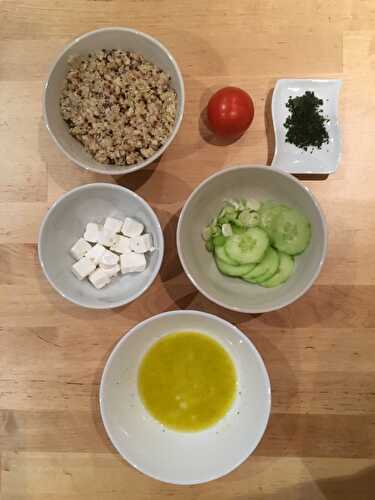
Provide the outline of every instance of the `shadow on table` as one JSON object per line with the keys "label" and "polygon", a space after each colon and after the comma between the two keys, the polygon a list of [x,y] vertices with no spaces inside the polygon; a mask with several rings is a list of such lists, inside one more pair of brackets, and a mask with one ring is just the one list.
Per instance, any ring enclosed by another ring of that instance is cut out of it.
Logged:
{"label": "shadow on table", "polygon": [[177,171],[175,175],[165,170],[158,168],[159,162],[155,162],[150,166],[128,175],[125,175],[115,179],[118,184],[136,192],[150,204],[168,204],[181,203],[189,196],[191,189],[183,179]]}
{"label": "shadow on table", "polygon": [[296,178],[302,181],[319,181],[326,180],[329,176],[329,174],[293,174]]}
{"label": "shadow on table", "polygon": [[275,88],[271,88],[266,95],[264,111],[264,116],[265,128],[267,140],[267,165],[271,165],[275,152],[275,136],[273,124],[272,113],[272,97],[274,89]]}
{"label": "shadow on table", "polygon": [[[237,500],[371,500],[374,498],[375,484],[375,467],[368,467],[353,475],[323,479],[315,481],[301,483],[291,487],[281,489],[276,493],[263,495],[261,494],[254,496],[243,495],[234,497]],[[231,500],[229,496],[227,500]]]}
{"label": "shadow on table", "polygon": [[[210,130],[208,123],[207,114],[207,104],[206,101],[213,95],[215,91],[214,88],[208,88],[204,93],[201,99],[201,106],[200,107],[201,111],[199,115],[198,122],[199,133],[201,137],[206,143],[217,146],[227,146],[235,143],[241,138],[243,134],[239,136],[228,138],[220,137]],[[202,103],[205,103],[203,109],[202,107]]]}
{"label": "shadow on table", "polygon": [[308,327],[331,328],[336,328],[338,324],[343,324],[348,327],[352,326],[354,328],[363,323],[356,305],[361,298],[356,287],[349,285],[323,285],[316,284],[307,293],[293,303],[279,310],[267,313],[262,315],[262,322],[269,326],[279,328],[304,328]]}
{"label": "shadow on table", "polygon": [[172,203],[185,199],[190,191],[185,182],[177,175],[173,175],[167,172],[157,168],[163,157],[168,154],[168,151],[161,157],[147,167],[138,171],[128,174],[117,176],[98,174],[79,167],[69,160],[63,154],[54,143],[47,131],[42,120],[39,122],[39,153],[49,175],[54,183],[58,186],[59,190],[65,192],[82,185],[95,182],[116,183],[136,192],[147,199],[147,201],[157,203]]}

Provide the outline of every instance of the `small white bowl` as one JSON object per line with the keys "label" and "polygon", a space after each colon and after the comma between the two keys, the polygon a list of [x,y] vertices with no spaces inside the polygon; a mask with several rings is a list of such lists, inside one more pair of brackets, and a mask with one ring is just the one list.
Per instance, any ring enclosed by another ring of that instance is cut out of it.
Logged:
{"label": "small white bowl", "polygon": [[[261,166],[239,166],[223,170],[209,177],[195,189],[186,202],[180,216],[177,229],[177,247],[180,260],[187,275],[200,292],[215,303],[232,310],[248,313],[260,313],[279,309],[295,301],[309,289],[319,274],[326,255],[327,241],[327,227],[323,213],[311,192],[299,181],[290,175],[274,168]],[[273,289],[269,289],[247,283],[240,279],[225,276],[218,271],[211,253],[206,250],[201,234],[202,230],[218,213],[227,198],[254,198],[260,201],[273,200],[301,210],[309,219],[312,229],[312,236],[310,244],[303,254],[296,257],[296,268],[294,273],[286,283]]]}
{"label": "small white bowl", "polygon": [[[53,65],[45,85],[43,100],[43,109],[46,126],[56,144],[69,159],[82,168],[102,174],[121,175],[135,171],[145,167],[153,162],[163,154],[175,137],[181,124],[184,110],[185,93],[183,79],[179,67],[170,52],[157,40],[146,34],[132,29],[119,27],[99,29],[79,36],[66,46]],[[178,105],[175,125],[172,133],[166,143],[151,157],[134,165],[125,166],[105,165],[98,162],[84,149],[83,145],[70,134],[67,125],[61,116],[59,100],[63,83],[68,67],[68,61],[71,56],[88,54],[103,49],[113,49],[115,48],[140,53],[148,60],[152,62],[165,71],[171,78],[171,85],[177,93]]]}
{"label": "small white bowl", "polygon": [[[225,475],[241,464],[256,448],[266,428],[271,409],[271,392],[269,378],[262,359],[253,344],[239,329],[218,317],[200,311],[172,311],[152,317],[139,324],[122,337],[110,355],[103,372],[100,388],[100,406],[103,423],[114,446],[123,458],[143,473],[161,481],[177,484],[195,484],[209,481]],[[139,396],[137,386],[138,367],[143,356],[153,343],[166,334],[181,331],[196,331],[209,335],[223,345],[235,363],[238,380],[238,394],[232,407],[224,418],[213,427],[205,431],[188,433],[172,431],[164,427],[147,413]]]}
{"label": "small white bowl", "polygon": [[[275,153],[271,165],[284,171],[296,174],[330,174],[335,172],[341,159],[341,136],[338,115],[338,102],[341,85],[341,80],[294,79],[282,79],[277,81],[272,95],[272,115],[275,133]],[[313,91],[315,95],[323,100],[323,114],[330,120],[326,125],[330,143],[322,145],[321,149],[316,149],[306,151],[286,142],[286,131],[284,123],[289,114],[286,104],[289,98],[303,95],[307,91]]]}
{"label": "small white bowl", "polygon": [[[68,300],[80,306],[96,309],[109,309],[124,305],[134,300],[145,292],[151,285],[157,276],[163,259],[164,245],[163,235],[158,218],[150,206],[140,196],[125,188],[114,184],[94,183],[75,188],[62,196],[54,203],[47,213],[42,223],[39,234],[38,251],[40,263],[46,277],[55,290]],[[107,216],[123,219],[127,216],[134,217],[144,224],[146,231],[152,234],[156,250],[146,256],[148,262],[145,272],[125,275],[120,274],[107,286],[100,290],[95,289],[87,279],[80,281],[73,275],[71,268],[74,261],[69,251],[72,246],[83,235],[87,222],[103,223]]]}

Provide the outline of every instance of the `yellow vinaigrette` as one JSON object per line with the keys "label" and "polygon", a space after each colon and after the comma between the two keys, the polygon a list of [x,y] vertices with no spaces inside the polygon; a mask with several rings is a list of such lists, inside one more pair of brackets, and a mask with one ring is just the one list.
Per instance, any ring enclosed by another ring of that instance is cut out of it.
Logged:
{"label": "yellow vinaigrette", "polygon": [[235,398],[237,380],[235,366],[226,351],[219,343],[208,336],[197,332],[179,332],[164,336],[151,347],[142,360],[138,374],[138,387],[141,398],[146,408],[152,416],[165,426],[178,431],[199,431],[207,428],[218,422],[229,410]]}

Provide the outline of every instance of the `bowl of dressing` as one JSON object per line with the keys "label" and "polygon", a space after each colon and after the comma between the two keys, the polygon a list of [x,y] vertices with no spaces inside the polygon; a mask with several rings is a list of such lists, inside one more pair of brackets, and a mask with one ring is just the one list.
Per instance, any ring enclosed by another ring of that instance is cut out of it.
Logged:
{"label": "bowl of dressing", "polygon": [[183,311],[179,310],[160,314],[141,322],[120,339],[107,360],[103,373],[100,388],[100,410],[105,429],[114,446],[123,458],[140,471],[160,481],[177,484],[197,484],[219,478],[239,466],[255,449],[262,437],[267,425],[271,407],[271,392],[269,378],[263,360],[250,340],[235,326],[218,317],[199,311]]}

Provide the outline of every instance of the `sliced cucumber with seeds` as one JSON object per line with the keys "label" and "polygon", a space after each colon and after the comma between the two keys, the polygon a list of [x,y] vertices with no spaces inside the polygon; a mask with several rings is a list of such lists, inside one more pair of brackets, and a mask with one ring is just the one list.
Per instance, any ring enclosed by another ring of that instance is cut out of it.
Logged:
{"label": "sliced cucumber with seeds", "polygon": [[222,274],[232,277],[241,277],[248,273],[253,269],[254,265],[255,264],[237,265],[232,265],[227,263],[216,257],[215,259],[217,267]]}
{"label": "sliced cucumber with seeds", "polygon": [[293,256],[303,252],[308,245],[311,238],[311,227],[307,218],[297,210],[273,201],[267,201],[260,203],[256,200],[228,200],[217,216],[202,230],[202,237],[208,251],[212,252],[219,271],[227,276],[242,277],[245,281],[269,288],[277,287],[286,281],[294,271],[294,261]]}
{"label": "sliced cucumber with seeds", "polygon": [[219,235],[215,237],[214,237],[212,241],[213,241],[213,245],[216,247],[225,245],[226,239],[223,235]]}
{"label": "sliced cucumber with seeds", "polygon": [[261,205],[261,204],[258,200],[254,199],[247,199],[246,202],[246,207],[250,209],[250,210],[257,211],[260,209]]}
{"label": "sliced cucumber with seeds", "polygon": [[292,255],[296,255],[304,251],[308,245],[311,237],[311,229],[310,224],[307,218],[297,210],[292,208],[283,208],[273,220],[272,239],[275,247],[281,251]]}
{"label": "sliced cucumber with seeds", "polygon": [[238,218],[238,222],[245,227],[253,227],[258,225],[259,224],[259,220],[260,218],[258,213],[254,211],[246,210],[244,210],[239,214]]}
{"label": "sliced cucumber with seeds", "polygon": [[247,228],[241,226],[233,225],[232,226],[232,233],[235,234],[244,234],[247,230]]}
{"label": "sliced cucumber with seeds", "polygon": [[269,278],[274,275],[277,271],[279,266],[279,253],[270,246],[266,251],[265,255],[261,262],[255,266],[255,268],[249,273],[243,277],[246,281],[255,282],[255,283],[260,279],[263,281]]}
{"label": "sliced cucumber with seeds", "polygon": [[269,288],[273,288],[278,286],[282,284],[288,280],[294,270],[294,258],[291,256],[283,252],[279,252],[280,261],[278,271],[270,278],[258,284],[264,287]]}
{"label": "sliced cucumber with seeds", "polygon": [[250,264],[257,263],[261,261],[269,244],[269,239],[265,231],[259,228],[255,227],[249,229],[242,234],[235,234],[227,239],[224,246],[226,252],[229,257],[239,264]]}
{"label": "sliced cucumber with seeds", "polygon": [[215,257],[228,264],[233,266],[237,266],[238,264],[229,257],[226,252],[223,246],[217,246],[219,247],[215,247]]}
{"label": "sliced cucumber with seeds", "polygon": [[280,211],[287,207],[283,205],[278,205],[271,202],[265,202],[260,211],[260,219],[259,223],[260,227],[264,229],[272,240],[274,226],[274,222],[277,216],[279,215]]}

